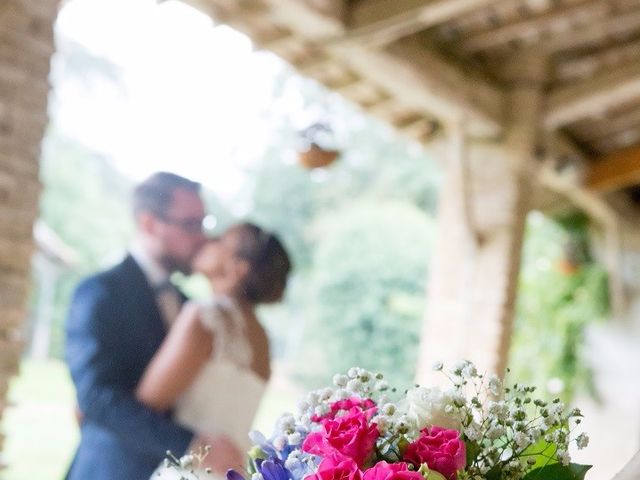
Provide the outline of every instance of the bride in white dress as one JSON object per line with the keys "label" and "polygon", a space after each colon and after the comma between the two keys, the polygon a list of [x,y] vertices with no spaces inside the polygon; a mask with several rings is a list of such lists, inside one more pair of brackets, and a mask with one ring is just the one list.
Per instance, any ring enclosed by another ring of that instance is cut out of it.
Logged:
{"label": "bride in white dress", "polygon": [[[185,305],[162,345],[148,366],[137,389],[137,397],[141,402],[158,411],[167,412],[173,408],[174,418],[201,437],[213,439],[207,463],[215,467],[211,475],[201,470],[196,472],[199,479],[219,478],[229,468],[242,468],[244,453],[249,447],[248,433],[271,373],[268,338],[255,313],[257,304],[277,302],[282,298],[290,265],[287,253],[277,238],[252,224],[245,223],[229,228],[221,238],[209,241],[194,260],[194,270],[204,274],[210,281],[214,296],[205,302],[192,302]],[[167,468],[161,467],[153,474],[152,479],[173,480],[189,477],[187,472],[173,467]]]}

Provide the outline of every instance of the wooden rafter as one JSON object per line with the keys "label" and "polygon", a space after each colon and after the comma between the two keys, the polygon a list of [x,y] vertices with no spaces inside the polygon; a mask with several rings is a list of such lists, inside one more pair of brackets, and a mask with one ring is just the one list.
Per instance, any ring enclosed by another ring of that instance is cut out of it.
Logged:
{"label": "wooden rafter", "polygon": [[594,142],[589,143],[595,150],[603,152],[608,152],[627,148],[640,142],[640,125],[635,125],[637,126],[630,127],[622,131],[605,138],[600,139]]}
{"label": "wooden rafter", "polygon": [[397,40],[433,26],[444,23],[458,16],[474,10],[489,6],[496,0],[386,0],[380,1],[370,0],[353,4],[347,15],[350,28],[346,35],[346,39],[350,41],[357,41],[368,46],[380,46],[392,43]]}
{"label": "wooden rafter", "polygon": [[597,21],[581,27],[568,30],[562,33],[558,33],[536,44],[530,47],[537,52],[551,54],[561,51],[566,51],[580,47],[586,44],[595,44],[613,36],[623,35],[640,27],[640,10],[626,12],[621,15],[611,16],[601,21]]}
{"label": "wooden rafter", "polygon": [[626,113],[620,114],[612,118],[605,117],[601,120],[591,122],[577,129],[578,134],[585,137],[596,140],[601,140],[636,126],[640,129],[640,105],[636,108]]}
{"label": "wooden rafter", "polygon": [[610,10],[609,0],[582,0],[579,2],[565,7],[554,9],[534,17],[515,22],[474,35],[462,42],[461,50],[467,52],[473,52],[487,49],[505,44],[512,40],[529,35],[538,35],[540,31],[548,30],[557,22],[567,23],[574,17],[580,17],[583,23],[587,21],[587,17],[596,18],[604,18]]}
{"label": "wooden rafter", "polygon": [[632,148],[611,154],[599,160],[591,165],[587,173],[585,182],[588,188],[597,192],[602,193],[614,191],[633,185],[640,184],[640,147],[637,146]]}
{"label": "wooden rafter", "polygon": [[493,136],[501,132],[504,101],[504,96],[500,90],[481,80],[470,79],[463,72],[413,40],[407,39],[390,46],[389,51],[376,51],[356,45],[341,45],[333,46],[331,51],[348,64],[352,69],[401,101],[429,115],[433,115],[446,120],[464,115],[469,119],[469,125],[473,133],[482,136]]}
{"label": "wooden rafter", "polygon": [[640,97],[640,63],[635,63],[582,82],[552,91],[547,100],[547,112],[544,125],[548,128],[557,128],[587,117],[601,114],[606,109]]}
{"label": "wooden rafter", "polygon": [[592,75],[597,71],[606,68],[614,68],[622,64],[626,61],[632,61],[637,58],[640,51],[640,40],[635,40],[597,52],[566,60],[560,63],[556,69],[556,75],[559,79],[568,80]]}
{"label": "wooden rafter", "polygon": [[473,134],[483,136],[494,136],[501,132],[504,97],[498,89],[479,79],[470,80],[466,74],[412,39],[406,39],[393,45],[394,54],[365,47],[357,43],[331,42],[345,34],[344,25],[337,19],[324,16],[300,0],[267,0],[272,9],[272,17],[279,22],[284,22],[289,29],[302,39],[323,47],[326,54],[347,65],[356,74],[397,98],[402,103],[408,104],[428,116],[434,115],[442,119],[457,117],[463,112],[468,119]]}

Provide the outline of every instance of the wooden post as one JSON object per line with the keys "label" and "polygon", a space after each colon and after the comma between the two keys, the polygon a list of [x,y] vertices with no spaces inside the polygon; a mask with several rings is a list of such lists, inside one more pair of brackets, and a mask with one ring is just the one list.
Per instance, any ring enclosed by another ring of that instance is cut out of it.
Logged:
{"label": "wooden post", "polygon": [[482,371],[503,374],[506,364],[511,334],[525,222],[529,207],[535,167],[534,154],[541,122],[543,86],[546,75],[546,61],[534,58],[512,67],[513,88],[510,97],[508,131],[502,143],[494,145],[471,144],[461,149],[463,135],[459,125],[448,126],[452,140],[452,157],[448,164],[447,176],[441,194],[438,215],[438,231],[428,290],[427,309],[423,326],[417,377],[418,382],[439,382],[439,377],[431,375],[431,365],[436,361],[452,362],[461,359],[473,360]]}
{"label": "wooden post", "polygon": [[[0,6],[0,305],[2,311],[0,318],[0,417],[4,405],[10,376],[17,372],[22,345],[19,334],[24,315],[29,283],[30,260],[33,249],[32,226],[37,214],[40,185],[38,181],[40,146],[47,120],[47,98],[49,90],[48,76],[51,56],[53,52],[53,24],[57,14],[58,0],[4,0]],[[0,435],[0,451],[3,439]]]}

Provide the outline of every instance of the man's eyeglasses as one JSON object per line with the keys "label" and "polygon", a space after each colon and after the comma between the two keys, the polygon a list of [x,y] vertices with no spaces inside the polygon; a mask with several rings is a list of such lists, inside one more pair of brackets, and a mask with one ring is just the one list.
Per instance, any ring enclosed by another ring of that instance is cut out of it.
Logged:
{"label": "man's eyeglasses", "polygon": [[166,216],[160,216],[159,218],[165,223],[176,226],[185,232],[194,234],[203,232],[204,228],[204,224],[205,218],[185,218],[183,219],[173,218]]}

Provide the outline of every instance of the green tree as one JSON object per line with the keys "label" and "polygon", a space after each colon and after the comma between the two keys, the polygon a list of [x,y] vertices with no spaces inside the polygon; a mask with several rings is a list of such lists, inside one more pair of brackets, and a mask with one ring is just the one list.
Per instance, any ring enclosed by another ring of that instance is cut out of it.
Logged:
{"label": "green tree", "polygon": [[412,205],[394,201],[381,201],[344,205],[339,210],[326,214],[314,223],[317,244],[313,260],[313,272],[310,278],[312,302],[306,313],[309,322],[305,338],[306,349],[301,352],[302,360],[298,363],[308,366],[304,374],[311,380],[325,380],[333,373],[343,371],[355,365],[384,373],[399,384],[409,385],[414,375],[421,318],[424,309],[427,262],[433,231],[432,221],[424,212]]}

